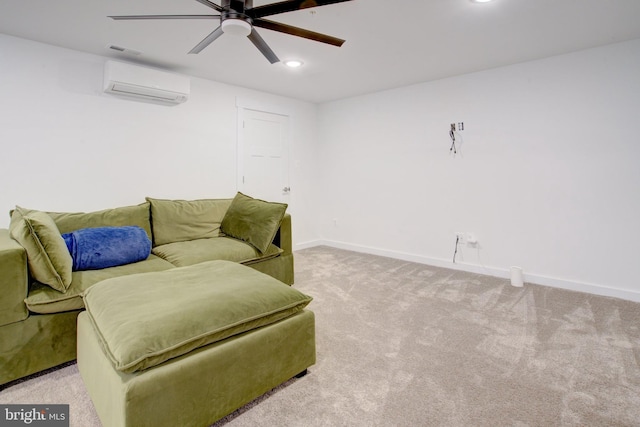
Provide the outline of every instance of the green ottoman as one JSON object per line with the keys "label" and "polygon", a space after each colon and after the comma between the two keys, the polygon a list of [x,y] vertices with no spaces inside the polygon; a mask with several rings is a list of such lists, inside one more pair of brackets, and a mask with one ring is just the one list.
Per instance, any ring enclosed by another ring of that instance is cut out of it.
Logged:
{"label": "green ottoman", "polygon": [[311,298],[271,277],[239,264],[223,261],[214,261],[156,273],[146,273],[106,280],[91,287],[84,295],[86,310],[78,316],[78,367],[103,426],[207,426],[294,376],[306,372],[307,368],[315,363],[315,326],[313,313],[305,308]]}

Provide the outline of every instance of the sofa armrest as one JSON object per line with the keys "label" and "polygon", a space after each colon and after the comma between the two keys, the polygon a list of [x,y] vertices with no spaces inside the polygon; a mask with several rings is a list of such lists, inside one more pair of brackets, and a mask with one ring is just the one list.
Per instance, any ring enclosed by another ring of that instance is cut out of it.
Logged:
{"label": "sofa armrest", "polygon": [[28,311],[24,302],[28,292],[28,281],[27,258],[25,249],[16,241],[11,238],[7,229],[0,229],[0,326],[24,320],[28,317]]}
{"label": "sofa armrest", "polygon": [[273,243],[284,251],[284,254],[292,254],[292,241],[291,218],[291,214],[285,214],[278,231],[274,239]]}

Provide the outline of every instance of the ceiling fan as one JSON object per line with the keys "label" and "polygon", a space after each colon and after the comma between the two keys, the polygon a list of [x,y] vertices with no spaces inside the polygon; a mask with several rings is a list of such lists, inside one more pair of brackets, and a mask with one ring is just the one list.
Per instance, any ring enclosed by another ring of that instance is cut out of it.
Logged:
{"label": "ceiling fan", "polygon": [[215,19],[220,20],[220,25],[192,49],[189,53],[196,54],[200,52],[224,33],[229,33],[247,36],[250,40],[271,63],[279,62],[280,60],[254,28],[259,27],[316,41],[340,47],[346,40],[265,19],[263,18],[269,16],[309,8],[344,2],[353,0],[289,0],[253,7],[253,0],[221,0],[220,6],[208,0],[195,0],[200,3],[217,11],[220,15],[142,15],[108,16],[115,20],[142,20],[165,19]]}

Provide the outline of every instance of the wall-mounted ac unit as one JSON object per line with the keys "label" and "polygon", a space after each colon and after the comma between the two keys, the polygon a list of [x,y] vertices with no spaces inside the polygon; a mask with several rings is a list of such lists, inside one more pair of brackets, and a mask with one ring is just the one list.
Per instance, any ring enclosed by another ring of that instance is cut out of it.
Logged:
{"label": "wall-mounted ac unit", "polygon": [[104,72],[104,91],[116,95],[140,98],[166,103],[177,104],[187,101],[190,91],[190,81],[188,77],[158,70],[115,61],[106,61]]}

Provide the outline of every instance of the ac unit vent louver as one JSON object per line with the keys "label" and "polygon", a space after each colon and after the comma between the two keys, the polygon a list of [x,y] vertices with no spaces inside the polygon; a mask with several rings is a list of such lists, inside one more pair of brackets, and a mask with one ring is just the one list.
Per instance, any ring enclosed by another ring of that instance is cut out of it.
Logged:
{"label": "ac unit vent louver", "polygon": [[188,77],[154,69],[108,60],[105,64],[104,81],[104,92],[116,95],[146,99],[164,103],[175,104],[182,103],[188,100],[190,89],[190,82]]}

